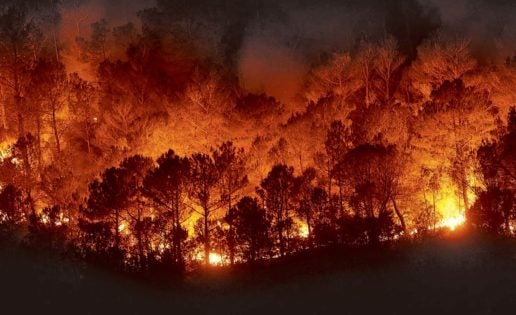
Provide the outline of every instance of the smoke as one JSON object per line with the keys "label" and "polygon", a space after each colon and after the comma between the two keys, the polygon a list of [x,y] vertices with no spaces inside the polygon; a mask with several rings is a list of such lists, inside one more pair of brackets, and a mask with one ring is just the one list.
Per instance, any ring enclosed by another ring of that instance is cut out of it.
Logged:
{"label": "smoke", "polygon": [[441,0],[431,0],[426,2],[438,9],[442,22],[441,32],[450,33],[465,37],[471,40],[473,50],[477,58],[484,60],[495,60],[499,61],[513,55],[516,51],[516,18],[516,2],[509,0],[497,0],[493,1],[483,0],[457,0],[453,1]]}
{"label": "smoke", "polygon": [[65,2],[59,9],[60,18],[59,31],[59,36],[63,45],[62,58],[69,72],[78,72],[84,79],[93,79],[93,74],[89,66],[80,61],[80,54],[76,45],[76,39],[80,37],[87,38],[91,35],[91,25],[102,20],[106,20],[111,28],[131,23],[139,26],[139,20],[137,14],[140,10],[156,5],[154,0],[140,0],[136,1],[126,0],[109,1],[105,0],[87,0],[83,1],[78,0]]}
{"label": "smoke", "polygon": [[402,50],[408,55],[413,55],[418,44],[432,32],[439,24],[439,18],[435,12],[422,6],[416,1],[395,1],[385,2],[373,0],[367,1],[332,1],[326,0],[315,3],[303,1],[287,1],[277,8],[281,13],[281,20],[264,17],[260,20],[256,19],[250,22],[238,55],[239,74],[241,81],[246,88],[256,92],[266,92],[278,98],[283,102],[288,104],[295,98],[302,86],[305,75],[313,64],[319,62],[322,57],[335,52],[353,51],[361,39],[376,40],[391,34],[397,38]]}
{"label": "smoke", "polygon": [[509,0],[488,1],[484,0],[394,0],[390,1],[370,0],[363,1],[349,0],[338,1],[330,0],[313,1],[301,0],[286,0],[281,2],[270,0],[229,0],[218,3],[208,0],[171,0],[167,1],[151,0],[76,0],[67,2],[60,9],[61,19],[60,35],[69,52],[67,63],[68,68],[75,71],[82,71],[73,48],[76,37],[88,37],[91,23],[104,19],[113,27],[131,22],[138,26],[140,22],[137,13],[145,8],[155,7],[165,15],[165,20],[180,22],[181,17],[204,26],[198,39],[200,46],[208,47],[206,56],[223,63],[234,70],[243,86],[253,92],[266,92],[287,104],[293,100],[302,86],[305,75],[312,65],[328,54],[341,51],[353,52],[360,39],[376,40],[390,33],[398,40],[401,51],[410,58],[415,58],[418,45],[437,31],[463,36],[472,39],[472,46],[477,57],[485,59],[501,59],[514,54],[516,45],[516,2]]}

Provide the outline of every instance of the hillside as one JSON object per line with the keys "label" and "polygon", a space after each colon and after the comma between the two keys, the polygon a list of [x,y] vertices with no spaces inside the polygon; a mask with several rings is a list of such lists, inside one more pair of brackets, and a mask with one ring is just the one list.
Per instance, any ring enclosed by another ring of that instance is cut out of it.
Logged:
{"label": "hillside", "polygon": [[125,278],[71,263],[60,262],[23,251],[3,248],[0,261],[1,299],[6,313],[33,311],[58,314],[139,314],[143,313],[234,314],[269,314],[378,313],[386,314],[413,313],[499,314],[516,306],[512,291],[516,282],[516,247],[513,241],[486,239],[469,235],[411,244],[400,245],[390,249],[312,253],[253,269],[228,270],[219,269],[191,274],[180,284],[155,286],[143,285],[141,281]]}

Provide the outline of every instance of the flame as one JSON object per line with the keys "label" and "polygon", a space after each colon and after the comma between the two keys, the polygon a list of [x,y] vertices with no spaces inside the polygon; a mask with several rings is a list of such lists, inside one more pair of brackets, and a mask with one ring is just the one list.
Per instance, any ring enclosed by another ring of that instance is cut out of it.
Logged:
{"label": "flame", "polygon": [[298,235],[303,238],[308,238],[309,234],[309,232],[308,225],[305,223],[300,223],[299,226]]}
{"label": "flame", "polygon": [[436,227],[442,228],[440,227],[445,227],[453,231],[458,227],[464,224],[466,220],[465,216],[463,215],[464,214],[453,217],[450,217],[441,221]]}
{"label": "flame", "polygon": [[[453,231],[466,222],[465,209],[462,201],[456,191],[455,187],[449,178],[444,178],[441,183],[441,189],[437,194],[436,207],[439,219],[433,227],[437,229],[446,228]],[[478,181],[474,175],[468,175],[468,181],[470,186],[478,185]],[[471,191],[468,191],[468,201],[470,205],[473,204],[476,199],[476,195]],[[427,198],[428,203],[432,203],[432,199]]]}
{"label": "flame", "polygon": [[464,224],[466,220],[464,210],[460,206],[457,195],[452,191],[446,191],[442,193],[446,196],[438,204],[442,218],[435,226],[437,228],[447,228],[452,231],[453,231],[458,227]]}
{"label": "flame", "polygon": [[209,255],[209,264],[214,265],[221,265],[223,261],[222,256],[220,254],[211,252]]}
{"label": "flame", "polygon": [[120,223],[118,227],[118,231],[121,233],[126,234],[124,235],[129,235],[131,232],[129,228],[126,224],[127,223]]}
{"label": "flame", "polygon": [[[208,263],[213,266],[221,266],[224,264],[224,260],[222,255],[218,253],[214,252],[210,252],[208,258]],[[199,261],[203,261],[205,256],[203,252],[198,252],[195,256],[195,260]]]}
{"label": "flame", "polygon": [[[464,224],[466,220],[465,214],[465,210],[461,204],[459,198],[453,190],[447,190],[442,192],[444,198],[437,203],[437,207],[439,211],[441,218],[434,228],[447,228],[452,231],[453,231],[458,227]],[[467,198],[472,200],[475,198]]]}
{"label": "flame", "polygon": [[6,141],[0,142],[0,162],[2,162],[12,156],[12,146],[15,142],[15,140],[13,139],[7,139]]}

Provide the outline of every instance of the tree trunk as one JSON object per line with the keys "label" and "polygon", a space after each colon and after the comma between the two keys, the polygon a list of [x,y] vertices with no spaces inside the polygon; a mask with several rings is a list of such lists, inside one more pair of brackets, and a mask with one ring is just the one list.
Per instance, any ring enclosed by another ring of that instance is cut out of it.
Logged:
{"label": "tree trunk", "polygon": [[174,237],[175,258],[176,262],[180,264],[183,264],[183,259],[181,239],[180,234],[181,230],[180,215],[179,217],[180,207],[180,194],[179,190],[176,190],[176,203],[174,217],[174,221],[175,229],[173,239]]}
{"label": "tree trunk", "polygon": [[343,202],[343,197],[342,184],[341,180],[338,181],[339,189],[339,213],[340,219],[343,219],[344,215]]}
{"label": "tree trunk", "polygon": [[41,135],[41,119],[39,114],[38,114],[36,119],[37,137],[38,164],[38,167],[41,167],[42,163],[42,154]]}
{"label": "tree trunk", "polygon": [[1,87],[0,88],[0,101],[1,105],[0,109],[0,113],[2,117],[2,126],[4,130],[8,130],[8,125],[6,111],[6,103],[4,100],[3,95],[4,97]]}
{"label": "tree trunk", "polygon": [[461,191],[464,207],[464,211],[466,212],[469,208],[469,204],[467,192],[468,191],[468,187],[467,178],[465,178],[465,173],[461,185]]}
{"label": "tree trunk", "polygon": [[204,205],[204,255],[204,261],[205,265],[209,265],[209,257],[211,250],[210,245],[209,227],[209,223],[208,219],[209,211],[207,205]]}
{"label": "tree trunk", "polygon": [[52,111],[52,126],[56,143],[56,150],[59,155],[61,152],[60,141],[58,132],[57,127],[56,111],[55,106],[53,106]]}
{"label": "tree trunk", "polygon": [[118,210],[115,210],[115,248],[118,255],[120,244],[120,233],[119,228],[120,230],[119,214]]}
{"label": "tree trunk", "polygon": [[436,195],[435,191],[432,191],[432,195],[433,211],[432,219],[433,221],[433,230],[435,231],[437,221],[436,218],[436,213],[437,215],[436,208]]}
{"label": "tree trunk", "polygon": [[86,120],[85,125],[86,137],[87,147],[87,151],[89,155],[91,152],[91,138],[89,124]]}
{"label": "tree trunk", "polygon": [[395,212],[397,216],[400,221],[402,228],[403,232],[406,232],[406,224],[404,218],[402,214],[397,206],[396,202],[394,197],[391,197],[391,199]]}
{"label": "tree trunk", "polygon": [[312,247],[312,240],[311,223],[311,218],[309,214],[307,214],[306,217],[306,221],[308,234],[307,237],[309,242],[309,246]]}

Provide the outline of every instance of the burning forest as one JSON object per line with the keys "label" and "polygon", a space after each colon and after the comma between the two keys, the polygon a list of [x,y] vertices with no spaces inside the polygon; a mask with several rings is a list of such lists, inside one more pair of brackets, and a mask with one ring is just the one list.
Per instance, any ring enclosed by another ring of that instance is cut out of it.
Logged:
{"label": "burning forest", "polygon": [[[516,236],[516,24],[510,19],[515,5],[506,1],[480,17],[483,1],[463,1],[449,8],[417,1],[318,3],[291,0],[281,4],[270,1],[120,1],[120,5],[91,1],[3,1],[0,5],[0,231],[3,241],[70,256],[90,264],[128,274],[182,274],[196,269],[264,263],[323,248],[382,248],[401,242],[469,229],[509,238]],[[318,26],[305,19],[311,14],[326,21]]]}

